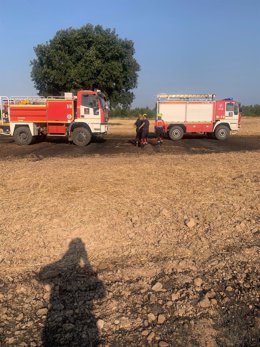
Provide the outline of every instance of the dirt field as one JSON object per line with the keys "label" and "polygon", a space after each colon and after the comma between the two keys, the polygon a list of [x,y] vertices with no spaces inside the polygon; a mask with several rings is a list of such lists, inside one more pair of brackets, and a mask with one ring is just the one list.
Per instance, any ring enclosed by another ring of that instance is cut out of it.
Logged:
{"label": "dirt field", "polygon": [[134,135],[132,121],[113,120],[106,141],[97,140],[86,148],[79,148],[60,139],[53,139],[27,147],[16,146],[9,138],[0,138],[0,229],[0,346],[106,346],[215,347],[220,346],[253,347],[260,346],[259,287],[259,178],[260,118],[243,118],[241,131],[224,143],[198,136],[190,136],[177,143],[166,140],[160,150],[155,146],[153,138],[144,150],[134,147],[129,141]]}

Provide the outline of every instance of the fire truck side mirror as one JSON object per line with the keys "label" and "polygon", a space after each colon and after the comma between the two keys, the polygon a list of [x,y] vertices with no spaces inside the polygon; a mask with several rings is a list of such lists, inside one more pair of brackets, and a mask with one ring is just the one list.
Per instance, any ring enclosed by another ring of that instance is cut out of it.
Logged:
{"label": "fire truck side mirror", "polygon": [[108,112],[110,109],[110,103],[111,102],[107,101],[105,103],[105,108]]}

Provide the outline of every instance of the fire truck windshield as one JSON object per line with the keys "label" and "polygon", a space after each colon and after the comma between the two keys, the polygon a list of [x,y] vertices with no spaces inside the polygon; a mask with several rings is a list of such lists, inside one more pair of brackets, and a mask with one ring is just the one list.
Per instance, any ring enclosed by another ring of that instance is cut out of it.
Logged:
{"label": "fire truck windshield", "polygon": [[105,110],[106,104],[105,99],[101,96],[99,94],[98,98],[99,98],[102,109]]}

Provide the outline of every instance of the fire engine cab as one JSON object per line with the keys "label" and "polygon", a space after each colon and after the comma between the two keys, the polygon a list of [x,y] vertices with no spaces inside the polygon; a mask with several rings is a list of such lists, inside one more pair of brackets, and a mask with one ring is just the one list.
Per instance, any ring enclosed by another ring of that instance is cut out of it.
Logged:
{"label": "fire engine cab", "polygon": [[46,136],[62,136],[66,137],[75,144],[79,146],[86,146],[91,140],[93,135],[98,135],[106,133],[108,129],[108,104],[102,91],[80,90],[75,97],[72,93],[66,93],[61,97],[10,97],[0,96],[0,108],[1,112],[0,127],[2,134],[12,136],[17,144],[22,145],[29,145],[37,138],[43,138]]}
{"label": "fire engine cab", "polygon": [[215,100],[215,94],[159,94],[157,97],[157,115],[161,114],[162,118],[165,123],[165,131],[172,140],[179,140],[183,137],[185,133],[205,133],[210,137],[214,137],[219,140],[224,140],[228,138],[231,132],[239,130],[241,117],[239,103],[231,98],[220,100]]}

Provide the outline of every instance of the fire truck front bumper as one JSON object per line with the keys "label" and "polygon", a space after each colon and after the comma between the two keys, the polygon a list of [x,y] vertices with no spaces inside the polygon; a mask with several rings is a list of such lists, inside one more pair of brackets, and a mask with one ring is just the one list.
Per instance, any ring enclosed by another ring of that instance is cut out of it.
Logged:
{"label": "fire truck front bumper", "polygon": [[101,123],[100,128],[100,133],[103,134],[107,133],[108,129],[108,124],[106,123]]}

